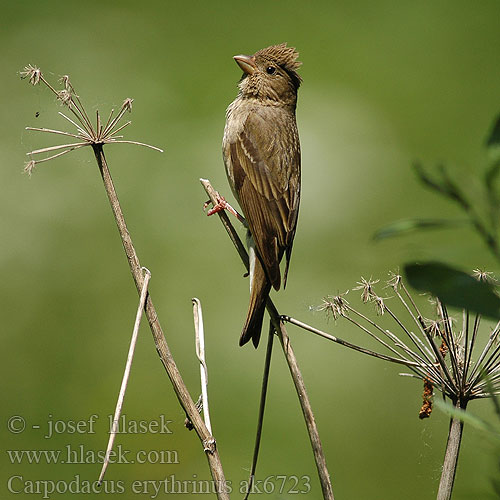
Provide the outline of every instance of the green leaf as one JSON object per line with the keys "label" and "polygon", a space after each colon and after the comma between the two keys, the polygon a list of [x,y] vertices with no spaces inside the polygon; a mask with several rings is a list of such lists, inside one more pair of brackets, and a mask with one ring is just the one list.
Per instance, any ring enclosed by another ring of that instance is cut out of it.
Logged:
{"label": "green leaf", "polygon": [[442,411],[451,417],[460,419],[461,421],[489,434],[495,439],[500,440],[500,435],[494,427],[489,423],[465,410],[456,407],[448,401],[444,401],[436,398],[433,403],[437,407]]}
{"label": "green leaf", "polygon": [[400,236],[409,233],[421,230],[438,229],[445,229],[464,225],[469,223],[469,221],[464,219],[460,220],[440,219],[420,219],[410,218],[393,222],[380,228],[374,233],[373,238],[375,240],[381,240],[386,238]]}
{"label": "green leaf", "polygon": [[496,120],[490,133],[487,139],[486,144],[487,147],[493,147],[500,146],[500,115],[499,115]]}
{"label": "green leaf", "polygon": [[478,280],[464,272],[439,262],[429,262],[427,263],[406,264],[404,268],[409,284],[414,288],[421,291],[428,292],[437,297],[447,305],[470,310],[496,320],[500,320],[500,299],[490,283]]}

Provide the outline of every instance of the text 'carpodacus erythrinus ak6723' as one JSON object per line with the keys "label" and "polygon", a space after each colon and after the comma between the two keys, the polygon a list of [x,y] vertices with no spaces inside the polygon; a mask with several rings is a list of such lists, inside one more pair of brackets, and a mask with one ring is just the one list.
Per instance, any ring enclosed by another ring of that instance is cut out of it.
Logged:
{"label": "text 'carpodacus erythrinus ak6723'", "polygon": [[260,337],[266,300],[272,286],[278,291],[281,282],[280,263],[282,256],[287,256],[283,280],[285,286],[297,221],[300,196],[300,147],[295,115],[298,89],[302,80],[296,72],[301,63],[297,61],[298,53],[294,48],[281,44],[260,50],[251,56],[240,55],[233,57],[244,73],[239,83],[238,97],[228,106],[223,141],[223,156],[230,185],[248,223],[248,242],[250,262],[250,302],[246,320],[240,338],[240,346],[251,340],[257,348]]}

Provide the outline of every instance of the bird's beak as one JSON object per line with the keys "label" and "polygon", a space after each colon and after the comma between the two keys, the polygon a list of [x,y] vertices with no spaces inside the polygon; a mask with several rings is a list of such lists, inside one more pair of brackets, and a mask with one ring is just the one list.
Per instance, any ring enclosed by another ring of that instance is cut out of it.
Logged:
{"label": "bird's beak", "polygon": [[236,62],[244,72],[245,73],[250,75],[254,73],[255,72],[257,68],[255,63],[255,59],[253,56],[241,55],[237,55],[233,57]]}

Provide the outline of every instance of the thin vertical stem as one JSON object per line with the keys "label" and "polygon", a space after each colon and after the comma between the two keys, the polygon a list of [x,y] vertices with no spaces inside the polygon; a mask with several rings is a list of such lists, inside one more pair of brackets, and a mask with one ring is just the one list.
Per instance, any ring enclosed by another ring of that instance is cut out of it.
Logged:
{"label": "thin vertical stem", "polygon": [[256,437],[252,462],[247,491],[243,500],[247,500],[251,492],[254,481],[260,446],[263,424],[264,414],[267,395],[268,384],[273,343],[275,331],[274,326],[270,323],[264,368],[260,402]]}
{"label": "thin vertical stem", "polygon": [[461,378],[460,370],[458,366],[458,356],[456,340],[452,330],[451,325],[446,306],[442,302],[438,300],[438,313],[441,318],[443,325],[443,329],[441,333],[442,338],[445,342],[448,349],[450,363],[453,374],[453,378],[457,387],[457,390],[461,390],[459,386]]}
{"label": "thin vertical stem", "polygon": [[477,333],[478,333],[481,316],[480,314],[476,314],[473,327],[472,336],[470,340],[468,351],[468,356],[464,356],[465,360],[464,379],[464,387],[465,385],[465,380],[467,377],[469,369],[471,362],[473,350],[476,343]]}
{"label": "thin vertical stem", "polygon": [[[456,417],[452,417],[450,420],[450,424],[448,438],[443,465],[442,473],[437,496],[437,500],[449,500],[451,499],[458,462],[461,441],[463,430],[463,421]],[[465,410],[467,403],[458,401],[456,404],[457,409]]]}
{"label": "thin vertical stem", "polygon": [[314,415],[312,409],[302,375],[300,370],[284,324],[281,320],[279,324],[280,328],[278,333],[281,343],[290,371],[301,406],[311,443],[321,485],[324,499],[333,500],[334,498],[331,481]]}
{"label": "thin vertical stem", "polygon": [[498,336],[500,332],[500,322],[498,322],[495,327],[491,333],[487,343],[477,360],[474,364],[472,371],[468,379],[468,385],[470,386],[474,385],[476,381],[478,379],[474,379],[474,384],[471,382],[475,376],[477,371],[481,372],[482,368],[482,363],[484,359],[489,352],[491,347],[497,340]]}
{"label": "thin vertical stem", "polygon": [[410,308],[409,308],[399,292],[395,289],[396,293],[411,315],[415,323],[419,326],[420,330],[434,353],[444,375],[447,379],[450,386],[455,388],[455,383],[444,360],[442,353],[436,345],[426,326],[419,309],[402,281],[400,281],[400,285],[411,304],[417,315],[416,319]]}
{"label": "thin vertical stem", "polygon": [[151,276],[150,271],[144,268],[145,274],[143,285],[141,292],[130,344],[125,368],[113,419],[113,420],[104,461],[98,481],[98,485],[101,485],[105,473],[109,463],[110,455],[115,439],[125,394],[129,378],[137,341],[138,333],[146,298],[149,283]]}
{"label": "thin vertical stem", "polygon": [[202,397],[202,403],[204,419],[205,424],[210,434],[212,434],[212,430],[210,418],[208,395],[208,371],[205,359],[205,346],[204,327],[201,303],[199,299],[192,298],[195,329],[196,354],[200,362],[200,374]]}

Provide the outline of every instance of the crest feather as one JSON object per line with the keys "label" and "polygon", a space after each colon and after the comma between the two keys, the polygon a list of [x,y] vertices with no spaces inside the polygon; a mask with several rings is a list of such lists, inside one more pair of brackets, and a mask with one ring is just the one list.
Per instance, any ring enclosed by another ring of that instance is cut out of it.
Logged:
{"label": "crest feather", "polygon": [[253,55],[257,58],[260,57],[273,60],[275,62],[285,70],[291,72],[296,72],[302,63],[297,60],[299,53],[294,47],[287,47],[287,42],[281,44],[270,46],[260,50]]}

